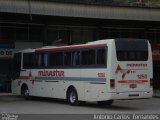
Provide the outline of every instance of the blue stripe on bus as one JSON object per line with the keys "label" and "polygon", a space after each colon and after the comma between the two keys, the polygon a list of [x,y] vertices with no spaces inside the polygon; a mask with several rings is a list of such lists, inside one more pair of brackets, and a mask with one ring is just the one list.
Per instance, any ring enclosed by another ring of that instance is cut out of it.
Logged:
{"label": "blue stripe on bus", "polygon": [[82,77],[84,78],[78,77],[36,77],[36,80],[60,80],[73,81],[92,81],[96,82],[94,81],[99,82],[106,82],[106,78],[94,78]]}

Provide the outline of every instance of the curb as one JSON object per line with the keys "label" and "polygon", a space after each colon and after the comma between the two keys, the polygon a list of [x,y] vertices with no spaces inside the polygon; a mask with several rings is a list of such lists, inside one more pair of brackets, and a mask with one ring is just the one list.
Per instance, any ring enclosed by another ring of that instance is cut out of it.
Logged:
{"label": "curb", "polygon": [[16,96],[14,94],[10,93],[0,93],[0,96]]}

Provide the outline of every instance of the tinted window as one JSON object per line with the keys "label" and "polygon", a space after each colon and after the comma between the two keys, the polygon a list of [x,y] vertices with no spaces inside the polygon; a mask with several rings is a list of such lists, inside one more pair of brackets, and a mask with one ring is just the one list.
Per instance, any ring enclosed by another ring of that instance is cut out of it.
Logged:
{"label": "tinted window", "polygon": [[91,50],[93,49],[89,50],[82,51],[82,65],[95,65],[96,64],[95,61],[96,56],[95,51],[96,50]]}
{"label": "tinted window", "polygon": [[35,59],[35,54],[33,53],[24,53],[23,56],[23,67],[24,69],[34,67],[35,65],[36,60]]}
{"label": "tinted window", "polygon": [[72,63],[72,52],[65,52],[64,55],[64,65],[71,65]]}
{"label": "tinted window", "polygon": [[118,39],[115,41],[116,45],[117,59],[120,61],[147,61],[148,59],[148,45],[147,40],[139,39]]}
{"label": "tinted window", "polygon": [[82,68],[83,67],[106,67],[107,55],[106,50],[108,49],[104,48],[96,48],[94,49],[83,49],[75,51],[66,51],[58,52],[40,53],[36,53],[35,56],[36,56],[35,60],[36,62],[37,60],[36,65],[43,67],[51,67],[49,68],[56,67],[69,67],[74,68],[72,67],[77,67],[77,66]]}
{"label": "tinted window", "polygon": [[72,52],[72,65],[76,66],[74,65],[80,65],[80,51],[76,51]]}
{"label": "tinted window", "polygon": [[106,65],[106,60],[107,59],[106,55],[107,57],[106,53],[106,49],[104,48],[100,48],[102,49],[98,49],[97,52],[97,64],[100,65]]}
{"label": "tinted window", "polygon": [[49,56],[49,65],[52,66],[62,66],[63,64],[63,52],[58,52],[54,53],[50,53]]}
{"label": "tinted window", "polygon": [[37,60],[36,65],[40,67],[47,67],[48,65],[48,54],[46,53],[40,53],[42,54],[38,54],[34,57],[36,57],[35,60]]}

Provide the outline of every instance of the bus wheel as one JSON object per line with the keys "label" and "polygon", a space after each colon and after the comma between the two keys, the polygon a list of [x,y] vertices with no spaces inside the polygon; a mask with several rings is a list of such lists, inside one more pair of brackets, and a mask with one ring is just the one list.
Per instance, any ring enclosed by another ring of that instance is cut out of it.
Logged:
{"label": "bus wheel", "polygon": [[27,86],[23,86],[22,89],[22,96],[26,99],[28,100],[29,98],[29,90]]}
{"label": "bus wheel", "polygon": [[73,88],[72,88],[68,90],[67,95],[67,100],[70,105],[75,106],[79,104],[78,97],[76,90]]}
{"label": "bus wheel", "polygon": [[105,105],[109,106],[113,104],[114,101],[112,100],[109,100],[105,101],[98,101],[98,105]]}

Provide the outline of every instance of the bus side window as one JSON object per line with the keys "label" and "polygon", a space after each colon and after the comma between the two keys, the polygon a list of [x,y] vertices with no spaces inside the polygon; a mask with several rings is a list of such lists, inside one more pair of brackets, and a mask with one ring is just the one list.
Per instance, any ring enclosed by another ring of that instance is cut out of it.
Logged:
{"label": "bus side window", "polygon": [[53,67],[56,66],[56,67],[59,66],[63,66],[63,52],[57,52],[53,53],[50,53],[49,56],[49,65]]}
{"label": "bus side window", "polygon": [[42,54],[38,54],[38,61],[37,59],[38,63],[38,66],[41,67],[47,67],[48,65],[48,54],[46,53],[40,53]]}
{"label": "bus side window", "polygon": [[71,52],[65,52],[64,55],[64,65],[71,65],[72,61],[71,60],[72,56],[71,58],[72,55]]}
{"label": "bus side window", "polygon": [[106,65],[107,61],[106,62],[107,58],[106,53],[106,48],[100,48],[102,49],[98,49],[97,52],[97,65]]}
{"label": "bus side window", "polygon": [[95,65],[96,52],[94,49],[92,49],[88,51],[88,64],[91,65]]}
{"label": "bus side window", "polygon": [[82,50],[81,60],[81,64],[84,65],[88,65],[88,50],[84,50],[83,52]]}
{"label": "bus side window", "polygon": [[75,51],[73,52],[72,53],[72,64],[73,66],[78,65],[80,65],[80,51]]}
{"label": "bus side window", "polygon": [[44,62],[43,60],[44,64],[43,63],[44,67],[47,67],[48,65],[48,54],[44,54]]}
{"label": "bus side window", "polygon": [[23,56],[23,69],[27,69],[35,67],[35,54],[33,53],[24,53]]}
{"label": "bus side window", "polygon": [[82,65],[95,65],[96,51],[93,49],[88,49],[90,50],[86,50],[82,51]]}

